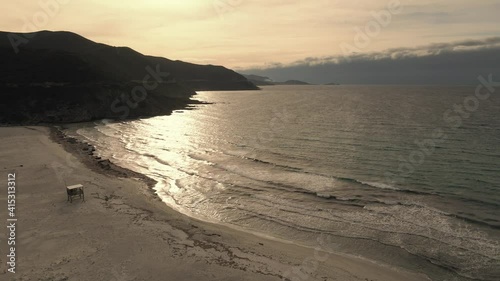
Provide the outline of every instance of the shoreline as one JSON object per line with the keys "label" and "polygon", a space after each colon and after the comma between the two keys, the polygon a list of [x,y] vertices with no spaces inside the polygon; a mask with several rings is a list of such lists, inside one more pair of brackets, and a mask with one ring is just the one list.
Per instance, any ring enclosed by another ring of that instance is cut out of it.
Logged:
{"label": "shoreline", "polygon": [[80,161],[85,164],[88,168],[100,173],[111,175],[111,176],[136,178],[145,183],[154,194],[153,188],[157,182],[143,174],[135,172],[129,169],[118,166],[113,163],[108,159],[103,159],[93,154],[96,152],[95,146],[91,144],[66,135],[58,128],[51,126],[50,128],[50,139],[54,142],[62,145],[67,152],[77,156]]}
{"label": "shoreline", "polygon": [[[315,249],[308,248],[226,226],[198,220],[179,213],[165,204],[153,191],[155,181],[143,175],[115,165],[108,160],[101,159],[93,155],[95,148],[88,144],[67,136],[55,128],[37,127],[1,127],[0,138],[5,147],[0,152],[3,170],[7,171],[9,154],[17,154],[17,161],[25,163],[8,168],[19,171],[19,185],[26,187],[19,192],[19,222],[24,227],[19,230],[19,271],[12,280],[19,280],[45,277],[49,280],[123,280],[161,280],[167,274],[174,276],[179,280],[191,280],[195,278],[206,280],[234,279],[245,280],[327,280],[334,278],[346,280],[430,280],[424,276],[380,265],[374,262],[327,252],[329,245],[321,244]],[[85,187],[86,201],[81,203],[77,198],[73,203],[66,202],[64,186],[60,182],[62,177],[72,178],[71,183],[82,182]],[[4,256],[0,256],[0,275],[6,274]],[[60,172],[46,163],[62,163]],[[75,215],[76,225],[68,222],[73,220],[70,215]],[[69,250],[59,246],[60,242],[68,246]],[[96,262],[100,266],[90,272]],[[51,179],[60,183],[50,185]],[[0,199],[4,202],[5,194],[1,194]],[[5,240],[1,232],[0,241]],[[21,207],[35,205],[30,208]]]}

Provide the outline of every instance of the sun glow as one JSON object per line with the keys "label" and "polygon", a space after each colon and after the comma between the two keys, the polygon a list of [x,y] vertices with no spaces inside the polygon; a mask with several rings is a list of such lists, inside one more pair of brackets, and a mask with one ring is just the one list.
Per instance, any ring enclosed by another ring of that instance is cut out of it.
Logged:
{"label": "sun glow", "polygon": [[438,6],[432,0],[412,1],[393,0],[321,1],[284,1],[280,0],[258,1],[230,0],[169,0],[152,0],[139,2],[130,0],[88,1],[69,1],[56,7],[40,4],[59,0],[39,1],[4,1],[2,9],[6,11],[0,19],[0,25],[7,31],[31,32],[41,30],[65,30],[74,32],[95,41],[116,46],[128,46],[144,54],[202,63],[220,64],[234,69],[279,62],[286,64],[312,57],[328,57],[342,54],[341,44],[353,41],[356,35],[356,28],[364,28],[373,18],[373,12],[384,10],[392,2],[400,2],[403,12],[392,16],[391,23],[383,27],[379,34],[361,52],[366,53],[380,51],[391,48],[400,48],[435,43],[435,38],[445,38],[447,42],[498,35],[498,16],[496,12],[500,7],[497,0],[486,0],[479,2],[464,1],[442,0]]}

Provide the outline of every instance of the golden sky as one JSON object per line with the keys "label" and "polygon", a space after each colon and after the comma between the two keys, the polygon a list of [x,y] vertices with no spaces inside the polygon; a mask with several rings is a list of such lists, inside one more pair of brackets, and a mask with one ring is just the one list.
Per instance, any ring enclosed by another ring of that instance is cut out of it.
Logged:
{"label": "golden sky", "polygon": [[[253,0],[145,0],[141,1],[123,0],[60,0],[20,1],[0,0],[2,8],[1,29],[7,31],[65,30],[75,32],[94,41],[116,46],[128,46],[142,53],[204,64],[219,64],[237,69],[274,63],[289,63],[311,57],[332,56],[342,54],[342,44],[354,46],[357,33],[375,20],[373,13],[390,13],[392,19],[384,26],[379,24],[380,30],[355,52],[372,52],[392,48],[409,47],[434,43],[499,36],[500,16],[500,0],[465,1],[461,0],[352,0],[348,1],[338,0]],[[399,8],[391,13],[389,8],[399,3]]]}

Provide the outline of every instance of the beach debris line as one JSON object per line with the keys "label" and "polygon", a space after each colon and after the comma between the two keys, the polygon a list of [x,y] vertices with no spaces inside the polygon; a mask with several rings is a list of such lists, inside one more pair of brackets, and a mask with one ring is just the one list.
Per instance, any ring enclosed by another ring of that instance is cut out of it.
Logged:
{"label": "beach debris line", "polygon": [[[62,127],[55,126],[51,128],[51,138],[57,143],[63,146],[66,151],[70,153],[95,172],[126,178],[136,178],[146,183],[150,190],[154,193],[153,187],[156,185],[156,181],[144,175],[116,165],[111,160],[102,158],[98,153],[95,146],[86,141],[70,136],[66,135]],[[60,170],[56,170],[56,173],[60,173]]]}

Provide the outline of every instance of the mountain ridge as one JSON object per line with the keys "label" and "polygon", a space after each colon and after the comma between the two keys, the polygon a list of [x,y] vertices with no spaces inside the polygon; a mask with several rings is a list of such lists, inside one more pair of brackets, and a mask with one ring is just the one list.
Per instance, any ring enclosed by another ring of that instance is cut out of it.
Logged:
{"label": "mountain ridge", "polygon": [[0,32],[0,98],[0,123],[8,124],[43,123],[60,123],[81,122],[104,118],[123,119],[167,114],[195,102],[190,99],[199,90],[254,90],[258,88],[241,75],[222,66],[205,66],[144,55],[128,47],[114,47],[92,41],[75,33],[65,32],[42,31],[35,33],[14,33]]}
{"label": "mountain ridge", "polygon": [[[202,65],[159,57],[144,55],[128,47],[117,47],[95,42],[75,33],[64,31],[42,31],[35,33],[9,33],[0,31],[0,48],[13,48],[18,50],[17,56],[28,50],[49,50],[61,52],[67,52],[87,59],[90,66],[98,66],[101,70],[104,79],[124,81],[142,79],[145,74],[144,67],[153,66],[158,63],[163,71],[169,72],[172,76],[195,90],[207,91],[214,90],[257,90],[258,88],[243,76],[222,66]],[[22,38],[26,40],[18,39],[18,45],[12,46],[12,38]]]}

